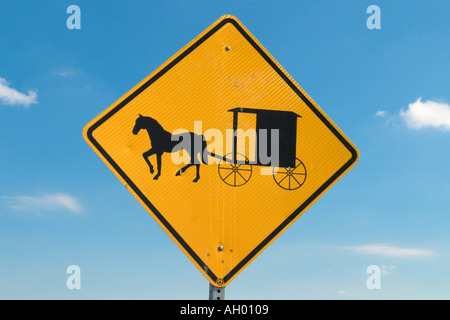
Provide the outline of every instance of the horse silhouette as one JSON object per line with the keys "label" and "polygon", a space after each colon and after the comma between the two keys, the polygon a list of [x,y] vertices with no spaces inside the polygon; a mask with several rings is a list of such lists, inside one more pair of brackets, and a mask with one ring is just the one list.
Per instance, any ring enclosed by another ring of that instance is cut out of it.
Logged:
{"label": "horse silhouette", "polygon": [[[172,134],[164,129],[156,120],[150,117],[143,116],[139,114],[139,117],[136,119],[132,134],[137,135],[140,130],[143,129],[147,131],[151,142],[151,149],[143,153],[143,156],[150,169],[150,173],[153,174],[154,170],[149,158],[152,155],[156,154],[157,164],[157,173],[153,179],[156,180],[161,176],[161,160],[163,153],[170,153],[177,152],[184,149],[189,155],[191,161],[185,166],[177,171],[175,175],[179,176],[190,167],[194,165],[196,166],[196,176],[193,182],[197,182],[200,177],[200,164],[202,163],[207,164],[207,144],[204,136],[190,132],[187,132],[179,134]],[[198,155],[200,155],[201,163],[198,159]]]}

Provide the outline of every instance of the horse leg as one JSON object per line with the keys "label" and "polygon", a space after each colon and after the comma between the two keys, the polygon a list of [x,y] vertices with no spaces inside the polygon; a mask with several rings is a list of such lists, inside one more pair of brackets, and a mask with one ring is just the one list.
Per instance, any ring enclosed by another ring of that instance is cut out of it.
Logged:
{"label": "horse leg", "polygon": [[175,175],[178,176],[179,176],[187,170],[185,169],[187,169],[193,165],[194,164],[189,164],[181,168],[177,171]]}
{"label": "horse leg", "polygon": [[154,177],[153,179],[156,180],[158,179],[161,173],[161,161],[162,153],[158,153],[157,155],[156,153],[157,159],[157,173]]}
{"label": "horse leg", "polygon": [[200,164],[196,164],[196,177],[193,181],[193,182],[197,182],[199,180],[200,176]]}
{"label": "horse leg", "polygon": [[151,149],[149,150],[144,153],[143,152],[143,156],[150,169],[150,173],[153,174],[154,170],[152,165],[148,158],[155,153],[153,150],[154,149]]}

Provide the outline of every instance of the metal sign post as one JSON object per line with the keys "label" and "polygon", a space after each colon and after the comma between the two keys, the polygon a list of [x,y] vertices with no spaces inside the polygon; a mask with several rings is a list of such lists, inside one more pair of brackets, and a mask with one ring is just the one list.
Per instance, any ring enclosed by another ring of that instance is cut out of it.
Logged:
{"label": "metal sign post", "polygon": [[209,285],[209,300],[225,300],[225,287],[219,287],[213,286],[210,282]]}

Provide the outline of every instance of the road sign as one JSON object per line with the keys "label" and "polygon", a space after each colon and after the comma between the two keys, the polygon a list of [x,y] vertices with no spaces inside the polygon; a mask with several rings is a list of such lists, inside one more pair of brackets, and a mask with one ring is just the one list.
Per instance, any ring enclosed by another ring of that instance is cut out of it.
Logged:
{"label": "road sign", "polygon": [[215,287],[224,287],[233,279],[357,162],[358,151],[342,132],[235,17],[223,16],[122,97],[89,123],[83,131],[86,141],[209,281]]}

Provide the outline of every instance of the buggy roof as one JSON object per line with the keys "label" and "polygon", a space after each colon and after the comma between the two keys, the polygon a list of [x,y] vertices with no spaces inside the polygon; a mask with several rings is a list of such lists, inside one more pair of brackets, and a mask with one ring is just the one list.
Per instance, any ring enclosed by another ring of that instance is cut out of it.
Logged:
{"label": "buggy roof", "polygon": [[266,113],[266,114],[270,113],[274,113],[290,115],[294,115],[298,117],[302,117],[301,116],[291,111],[275,110],[262,109],[244,108],[234,108],[227,111],[233,112],[250,113],[258,114],[262,114]]}

